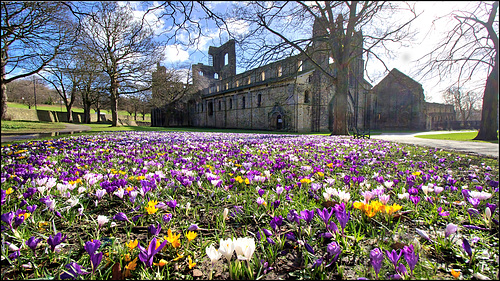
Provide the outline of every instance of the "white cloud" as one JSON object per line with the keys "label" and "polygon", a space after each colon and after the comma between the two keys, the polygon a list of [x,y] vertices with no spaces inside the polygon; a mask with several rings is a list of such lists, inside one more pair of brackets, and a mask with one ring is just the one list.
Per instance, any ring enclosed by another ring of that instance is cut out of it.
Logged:
{"label": "white cloud", "polygon": [[246,21],[242,20],[236,20],[232,18],[228,18],[227,21],[228,28],[231,33],[237,36],[239,35],[243,35],[247,33],[249,29],[249,25]]}
{"label": "white cloud", "polygon": [[185,50],[183,50],[181,46],[176,44],[174,45],[170,45],[166,46],[165,53],[165,62],[183,62],[188,60],[189,58],[189,53]]}

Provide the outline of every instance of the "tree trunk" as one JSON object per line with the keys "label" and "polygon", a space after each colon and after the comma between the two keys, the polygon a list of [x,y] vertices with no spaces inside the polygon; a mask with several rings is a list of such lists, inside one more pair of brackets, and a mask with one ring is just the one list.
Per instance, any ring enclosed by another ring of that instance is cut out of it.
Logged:
{"label": "tree trunk", "polygon": [[348,92],[348,68],[345,66],[339,66],[337,78],[337,81],[334,98],[334,118],[333,131],[330,135],[348,135],[347,122],[347,118],[348,98],[347,100]]}
{"label": "tree trunk", "polygon": [[112,126],[114,127],[118,126],[117,110],[117,106],[118,102],[117,99],[116,94],[112,94],[110,98],[111,100],[111,106],[112,122]]}
{"label": "tree trunk", "polygon": [[7,105],[7,87],[5,81],[6,76],[5,73],[5,65],[3,57],[4,57],[3,50],[2,53],[2,59],[1,63],[2,65],[1,82],[0,80],[1,86],[1,108],[0,110],[1,120],[5,120],[6,119]]}
{"label": "tree trunk", "polygon": [[482,114],[481,119],[480,128],[478,133],[474,140],[498,140],[497,134],[498,126],[498,93],[499,89],[498,60],[498,53],[496,54],[494,66],[487,79],[484,93],[483,102]]}

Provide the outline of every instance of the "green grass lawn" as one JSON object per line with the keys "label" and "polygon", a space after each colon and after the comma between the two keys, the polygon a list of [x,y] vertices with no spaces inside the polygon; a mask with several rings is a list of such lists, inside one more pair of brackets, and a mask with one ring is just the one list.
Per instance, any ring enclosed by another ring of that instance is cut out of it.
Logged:
{"label": "green grass lawn", "polygon": [[64,123],[45,122],[39,121],[9,121],[3,120],[1,123],[1,133],[26,133],[36,131],[56,131],[65,128]]}
{"label": "green grass lawn", "polygon": [[477,131],[475,132],[462,132],[458,133],[440,134],[439,134],[418,135],[414,137],[429,139],[453,140],[458,141],[468,141],[481,142],[498,143],[498,139],[497,141],[485,141],[473,140],[476,136],[477,135]]}

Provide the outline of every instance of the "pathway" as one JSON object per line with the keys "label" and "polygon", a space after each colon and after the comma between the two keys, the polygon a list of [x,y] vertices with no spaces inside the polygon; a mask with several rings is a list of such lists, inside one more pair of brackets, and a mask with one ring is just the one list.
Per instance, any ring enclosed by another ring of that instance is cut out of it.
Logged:
{"label": "pathway", "polygon": [[1,143],[5,142],[21,140],[26,140],[43,137],[47,136],[51,136],[63,134],[70,134],[78,132],[88,131],[92,129],[90,126],[74,124],[66,123],[65,128],[57,131],[52,132],[48,131],[35,131],[32,133],[14,135],[10,135],[1,134]]}

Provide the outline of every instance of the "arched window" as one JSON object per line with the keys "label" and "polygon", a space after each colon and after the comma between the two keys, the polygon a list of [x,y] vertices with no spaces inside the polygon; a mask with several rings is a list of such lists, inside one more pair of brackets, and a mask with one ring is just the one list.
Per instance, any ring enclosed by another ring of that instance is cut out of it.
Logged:
{"label": "arched window", "polygon": [[263,70],[261,73],[261,80],[264,81],[265,79],[265,73]]}
{"label": "arched window", "polygon": [[309,90],[306,90],[304,94],[304,103],[309,103],[310,99],[309,98]]}
{"label": "arched window", "polygon": [[208,104],[208,115],[211,116],[213,115],[213,104],[214,103],[210,102]]}
{"label": "arched window", "polygon": [[203,72],[201,71],[198,72],[199,76],[203,76]]}
{"label": "arched window", "polygon": [[236,87],[239,87],[239,80],[236,80]]}
{"label": "arched window", "polygon": [[242,108],[245,109],[245,98],[243,95],[242,100]]}
{"label": "arched window", "polygon": [[232,98],[230,98],[229,101],[229,108],[232,109]]}
{"label": "arched window", "polygon": [[249,75],[248,79],[248,83],[246,84],[251,84],[251,77]]}
{"label": "arched window", "polygon": [[218,73],[214,73],[214,79],[217,79],[218,81],[219,77]]}
{"label": "arched window", "polygon": [[298,72],[302,71],[302,64],[303,64],[301,59],[300,61],[299,59],[298,64]]}
{"label": "arched window", "polygon": [[262,95],[260,94],[258,94],[257,105],[257,107],[261,107],[261,105]]}
{"label": "arched window", "polygon": [[278,67],[278,77],[281,77],[282,75],[282,67],[280,64]]}
{"label": "arched window", "polygon": [[224,65],[228,65],[228,54],[227,52],[224,56]]}
{"label": "arched window", "polygon": [[221,111],[221,101],[219,99],[219,106],[218,110]]}

